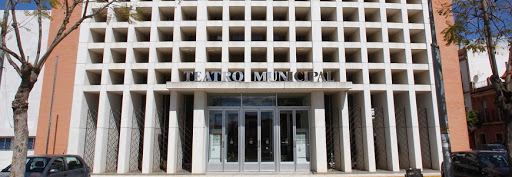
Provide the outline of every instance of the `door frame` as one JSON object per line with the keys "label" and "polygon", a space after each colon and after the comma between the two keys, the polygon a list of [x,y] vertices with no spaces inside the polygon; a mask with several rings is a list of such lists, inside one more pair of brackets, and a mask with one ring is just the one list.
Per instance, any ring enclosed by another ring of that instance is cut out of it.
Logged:
{"label": "door frame", "polygon": [[311,111],[309,106],[288,106],[284,107],[280,107],[276,108],[277,112],[276,119],[278,135],[277,133],[276,138],[278,141],[278,151],[276,154],[280,155],[282,151],[281,150],[280,141],[281,135],[280,137],[281,128],[280,123],[281,119],[280,115],[281,111],[292,111],[292,124],[291,128],[293,129],[293,162],[281,162],[281,158],[278,158],[277,166],[279,171],[291,171],[289,172],[298,171],[310,171],[311,167],[311,160],[308,162],[298,162],[297,157],[296,149],[297,143],[296,134],[297,136],[296,119],[297,111],[307,111],[308,125],[308,129],[306,136],[310,137],[306,141],[308,150],[307,154],[311,159],[311,151],[310,147],[311,137]]}

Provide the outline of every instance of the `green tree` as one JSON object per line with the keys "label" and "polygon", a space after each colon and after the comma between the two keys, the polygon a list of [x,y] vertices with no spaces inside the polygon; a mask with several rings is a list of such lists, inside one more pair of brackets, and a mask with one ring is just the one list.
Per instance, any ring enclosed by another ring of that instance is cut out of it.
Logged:
{"label": "green tree", "polygon": [[[437,11],[448,18],[452,18],[453,13],[454,23],[447,22],[448,27],[442,31],[445,40],[449,44],[456,44],[475,52],[487,52],[492,74],[487,80],[492,86],[496,93],[495,103],[501,110],[505,118],[506,145],[508,152],[508,159],[512,159],[512,84],[511,80],[512,58],[512,0],[452,0],[451,4],[444,4],[442,8]],[[509,58],[506,67],[506,71],[504,75],[498,72],[495,53],[495,47],[498,41],[509,41]],[[510,169],[512,169],[512,163],[510,163]]]}
{"label": "green tree", "polygon": [[[26,170],[25,168],[27,152],[28,132],[27,121],[28,99],[31,92],[43,67],[51,53],[58,45],[62,41],[71,33],[77,29],[85,20],[93,17],[110,8],[116,8],[118,13],[113,15],[124,17],[132,20],[138,20],[140,15],[134,8],[122,3],[117,0],[100,1],[76,0],[6,0],[6,10],[0,24],[1,28],[0,36],[1,40],[0,48],[5,54],[4,58],[13,67],[20,77],[21,81],[12,103],[14,126],[13,154],[10,172],[10,177],[23,177]],[[42,46],[47,44],[42,42],[43,36],[43,18],[55,19],[50,18],[48,11],[51,8],[62,17],[59,21],[61,25],[57,27],[57,32],[54,37],[48,40],[48,45],[46,51],[42,51]],[[38,27],[24,27],[22,22],[18,21],[16,14],[17,9],[22,3],[35,3],[37,9],[29,14],[33,16],[37,19]],[[29,28],[37,30],[38,38],[23,42],[20,31],[21,28]],[[36,48],[35,58],[28,58],[23,44],[30,44],[30,48]],[[15,47],[7,46],[6,39],[6,34],[13,34],[17,45]],[[88,9],[92,4],[97,10],[91,13],[84,12],[83,9]]]}
{"label": "green tree", "polygon": [[479,111],[477,110],[471,110],[466,114],[466,118],[467,122],[468,130],[471,132],[478,128],[482,125],[483,121],[480,119],[479,115]]}

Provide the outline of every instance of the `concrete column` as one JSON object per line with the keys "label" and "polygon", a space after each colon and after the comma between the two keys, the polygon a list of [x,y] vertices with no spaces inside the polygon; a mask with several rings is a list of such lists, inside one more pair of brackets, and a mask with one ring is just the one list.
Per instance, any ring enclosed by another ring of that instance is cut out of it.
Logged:
{"label": "concrete column", "polygon": [[[194,94],[194,101],[193,124],[193,130],[192,153],[192,168],[191,173],[196,174],[205,173],[206,169],[205,162],[206,157],[205,156],[206,141],[205,137],[206,123],[206,111],[205,113],[206,105],[206,92],[202,91],[195,91]],[[325,137],[324,140],[325,142]]]}
{"label": "concrete column", "polygon": [[178,138],[180,137],[179,132],[179,126],[178,121],[179,109],[178,105],[183,103],[181,100],[182,95],[175,91],[171,91],[170,99],[169,122],[168,146],[167,165],[167,173],[175,173],[181,168],[178,166],[181,159],[177,158],[181,156],[177,154],[180,152],[178,150],[181,146],[180,142]]}
{"label": "concrete column", "polygon": [[341,116],[339,118],[339,127],[340,137],[336,137],[340,139],[340,144],[339,144],[341,152],[340,160],[341,158],[342,160],[340,167],[340,171],[341,170],[345,172],[351,172],[352,170],[351,152],[350,137],[349,113],[348,108],[348,96],[347,92],[341,92],[337,94],[335,99],[339,100],[340,104],[339,103],[340,108],[339,111]]}
{"label": "concrete column", "polygon": [[422,160],[421,149],[421,145],[419,132],[418,119],[417,111],[416,96],[414,89],[415,88],[411,88],[408,95],[409,95],[409,102],[410,110],[408,111],[410,116],[410,120],[407,121],[408,132],[408,136],[409,142],[408,140],[410,164],[411,168],[423,169]]}
{"label": "concrete column", "polygon": [[366,163],[364,165],[364,169],[370,172],[375,172],[376,170],[375,157],[375,151],[373,135],[373,126],[371,108],[371,97],[369,89],[365,89],[363,93],[363,102],[364,108],[362,109],[362,113],[363,121],[362,119],[363,133],[363,139],[364,155],[364,159]]}
{"label": "concrete column", "polygon": [[97,127],[95,147],[94,165],[93,169],[93,173],[102,173],[106,171],[107,143],[108,145],[108,135],[109,117],[111,108],[108,99],[108,95],[106,91],[102,90],[100,93],[99,100],[98,114]]}
{"label": "concrete column", "polygon": [[149,173],[153,172],[154,167],[153,167],[155,147],[155,119],[157,118],[156,113],[155,97],[154,94],[153,89],[148,89],[146,96],[146,101],[144,131],[144,135],[142,166],[142,173]]}
{"label": "concrete column", "polygon": [[311,93],[312,119],[311,124],[312,122],[311,129],[311,142],[310,144],[312,152],[312,169],[318,173],[327,173],[327,156],[326,151],[325,118],[324,91],[316,91]]}
{"label": "concrete column", "polygon": [[[386,129],[386,143],[388,170],[396,171],[400,171],[399,164],[399,159],[398,146],[396,130],[395,109],[394,102],[394,98],[392,89],[388,89],[386,92],[386,100],[387,104],[384,108],[384,114],[387,115],[387,116],[384,122]],[[388,85],[389,88],[392,85]]]}
{"label": "concrete column", "polygon": [[[118,158],[118,166],[117,173],[125,173],[129,172],[130,155],[131,135],[132,134],[133,110],[132,96],[129,90],[125,90],[123,94],[124,96],[122,100],[121,125],[120,132]],[[135,161],[131,163],[136,163]]]}

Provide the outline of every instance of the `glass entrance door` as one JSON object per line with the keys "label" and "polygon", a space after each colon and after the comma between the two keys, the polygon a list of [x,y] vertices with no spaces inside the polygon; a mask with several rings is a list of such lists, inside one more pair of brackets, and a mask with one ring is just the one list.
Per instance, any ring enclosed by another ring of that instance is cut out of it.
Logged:
{"label": "glass entrance door", "polygon": [[239,171],[240,167],[239,158],[239,128],[239,109],[233,110],[209,110],[209,135],[208,139],[209,143],[208,164],[208,171]]}
{"label": "glass entrance door", "polygon": [[309,139],[309,121],[308,110],[301,110],[293,109],[287,110],[283,109],[279,111],[279,128],[280,160],[279,167],[280,171],[309,171],[310,169]]}
{"label": "glass entrance door", "polygon": [[256,110],[244,110],[244,158],[243,171],[275,171],[276,169],[275,159],[274,124],[274,110],[254,109]]}

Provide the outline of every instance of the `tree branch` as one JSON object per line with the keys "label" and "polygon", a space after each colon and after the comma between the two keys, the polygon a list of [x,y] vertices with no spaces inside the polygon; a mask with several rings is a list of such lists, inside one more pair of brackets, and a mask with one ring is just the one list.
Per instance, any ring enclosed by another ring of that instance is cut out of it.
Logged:
{"label": "tree branch", "polygon": [[[84,15],[77,21],[76,21],[72,27],[66,30],[65,31],[66,28],[61,26],[61,29],[58,30],[61,31],[61,35],[55,37],[51,44],[48,48],[44,55],[42,56],[40,61],[33,66],[39,69],[44,65],[50,54],[60,42],[72,32],[78,28],[85,19],[91,18],[96,15],[109,6],[113,3],[115,2],[115,0],[109,2],[102,7],[97,11],[89,15]],[[70,16],[66,15],[66,17],[68,20]]]}
{"label": "tree branch", "polygon": [[8,62],[15,70],[20,77],[22,76],[22,73],[20,67],[12,60],[11,55],[5,55],[5,58],[6,56]]}
{"label": "tree branch", "polygon": [[39,0],[34,0],[34,3],[35,1],[37,7],[38,25],[38,36],[37,49],[36,53],[35,62],[33,63],[37,63],[38,60],[40,55],[41,50],[42,36],[42,19],[41,4]]}
{"label": "tree branch", "polygon": [[13,22],[11,25],[14,29],[16,39],[20,55],[20,58],[18,58],[22,63],[26,62],[24,50],[22,45],[21,36],[19,28],[18,23],[15,12],[15,7],[19,0],[16,0],[13,4],[12,0],[8,1],[11,3],[11,13]]}

